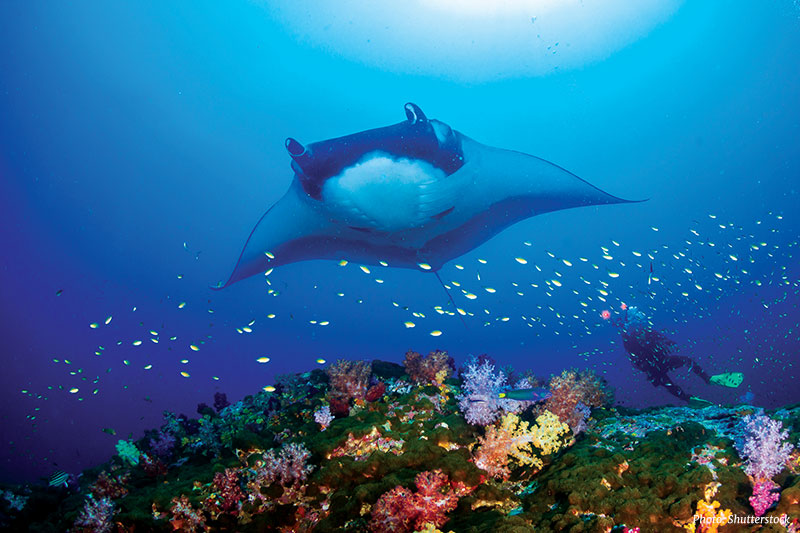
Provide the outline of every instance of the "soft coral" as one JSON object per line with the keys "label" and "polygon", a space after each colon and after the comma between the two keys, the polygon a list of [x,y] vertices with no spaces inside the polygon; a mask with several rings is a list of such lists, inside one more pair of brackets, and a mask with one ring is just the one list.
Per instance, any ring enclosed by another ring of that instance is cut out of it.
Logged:
{"label": "soft coral", "polygon": [[380,532],[403,533],[424,528],[426,524],[431,524],[438,528],[448,521],[446,514],[455,509],[460,495],[450,486],[448,476],[440,470],[421,472],[416,476],[415,481],[417,492],[413,493],[402,486],[398,486],[382,495],[376,503],[372,511],[372,519],[369,525],[372,531]]}

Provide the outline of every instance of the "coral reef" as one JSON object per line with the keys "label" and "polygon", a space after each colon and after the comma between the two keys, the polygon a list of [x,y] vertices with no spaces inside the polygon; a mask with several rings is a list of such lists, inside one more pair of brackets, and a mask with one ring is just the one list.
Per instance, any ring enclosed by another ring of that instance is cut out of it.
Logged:
{"label": "coral reef", "polygon": [[[512,371],[498,372],[487,358],[474,359],[459,378],[432,371],[423,358],[412,357],[417,367],[383,362],[338,362],[326,370],[279,377],[272,392],[262,391],[234,403],[205,411],[196,419],[165,412],[163,425],[134,441],[122,441],[111,461],[87,471],[69,486],[0,487],[0,529],[12,531],[228,531],[331,532],[335,531],[572,532],[656,532],[797,531],[800,526],[800,455],[786,446],[800,439],[800,404],[761,415],[748,406],[666,407],[636,410],[613,406],[601,380],[586,372],[568,371],[550,379],[551,401],[536,404],[499,398]],[[784,519],[784,525],[725,522],[753,518],[754,510],[770,520]],[[517,381],[528,388],[537,382],[525,371]],[[335,413],[334,398],[344,404],[345,410]]]}

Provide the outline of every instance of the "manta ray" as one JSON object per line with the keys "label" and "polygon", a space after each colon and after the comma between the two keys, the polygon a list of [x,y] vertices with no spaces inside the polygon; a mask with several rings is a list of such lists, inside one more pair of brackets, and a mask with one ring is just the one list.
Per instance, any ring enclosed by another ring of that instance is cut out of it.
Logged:
{"label": "manta ray", "polygon": [[317,259],[347,260],[365,264],[438,271],[445,263],[468,252],[511,225],[535,215],[574,207],[631,202],[605,192],[553,163],[529,154],[483,145],[436,119],[428,119],[417,104],[405,104],[405,122],[304,145],[292,138],[285,140],[294,176],[288,191],[261,217],[249,237],[229,280],[214,287],[220,289],[246,278],[285,264]]}

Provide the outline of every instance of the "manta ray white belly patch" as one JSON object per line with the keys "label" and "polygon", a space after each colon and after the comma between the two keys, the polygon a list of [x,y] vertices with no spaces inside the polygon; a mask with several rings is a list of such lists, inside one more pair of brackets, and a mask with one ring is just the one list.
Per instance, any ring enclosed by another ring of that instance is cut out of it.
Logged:
{"label": "manta ray white belly patch", "polygon": [[447,178],[443,171],[424,161],[394,158],[387,154],[374,152],[355,165],[346,169],[339,175],[327,180],[323,188],[323,198],[333,218],[351,226],[389,232],[421,226],[432,221],[434,216],[448,209],[452,205],[446,205],[450,198],[445,195],[447,188],[444,182]]}

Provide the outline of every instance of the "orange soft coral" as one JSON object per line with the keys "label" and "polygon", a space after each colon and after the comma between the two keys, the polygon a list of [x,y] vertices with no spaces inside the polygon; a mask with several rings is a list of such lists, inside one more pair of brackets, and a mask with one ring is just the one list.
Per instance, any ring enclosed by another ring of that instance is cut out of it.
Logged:
{"label": "orange soft coral", "polygon": [[716,494],[718,489],[721,484],[717,482],[712,482],[706,485],[704,492],[704,499],[698,501],[697,508],[693,522],[691,522],[683,527],[691,533],[717,533],[720,526],[727,524],[728,520],[732,514],[731,509],[719,510],[720,503],[713,499]]}

